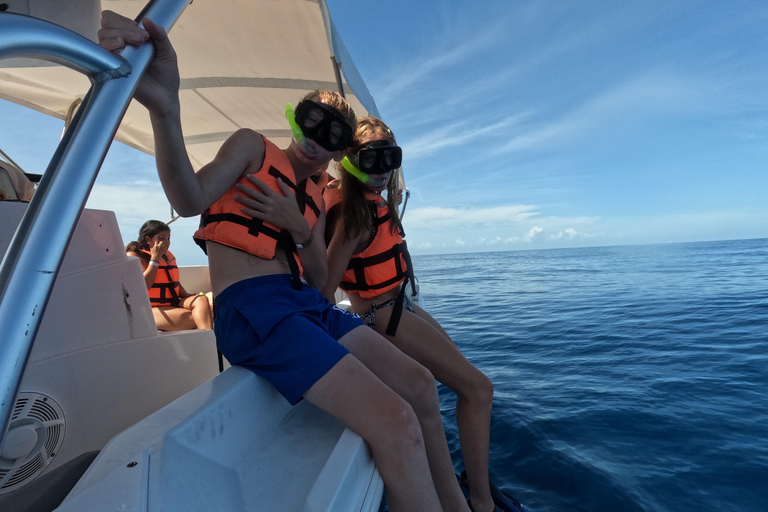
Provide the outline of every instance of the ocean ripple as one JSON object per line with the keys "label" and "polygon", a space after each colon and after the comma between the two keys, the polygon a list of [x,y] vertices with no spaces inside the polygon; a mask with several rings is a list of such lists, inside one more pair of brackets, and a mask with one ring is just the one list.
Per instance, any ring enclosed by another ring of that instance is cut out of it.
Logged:
{"label": "ocean ripple", "polygon": [[[428,311],[442,324],[469,359],[492,379],[496,390],[492,428],[491,466],[495,482],[535,512],[560,511],[764,511],[768,500],[768,294],[768,239],[738,241],[413,257]],[[440,395],[449,443],[458,470],[462,465],[453,409],[455,397],[441,386]]]}

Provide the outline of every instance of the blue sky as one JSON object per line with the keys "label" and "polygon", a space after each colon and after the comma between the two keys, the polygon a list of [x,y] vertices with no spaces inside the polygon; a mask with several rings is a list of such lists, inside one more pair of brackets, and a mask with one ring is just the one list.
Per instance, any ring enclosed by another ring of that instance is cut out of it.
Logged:
{"label": "blue sky", "polygon": [[[333,19],[380,109],[404,150],[404,170],[412,195],[404,223],[413,254],[654,243],[768,237],[768,97],[768,3],[756,1],[705,2],[521,1],[362,2],[349,0],[327,0]],[[144,218],[168,216],[151,158],[115,144],[99,179],[89,206],[115,209],[127,242]],[[52,132],[51,150],[36,146],[10,152],[31,173],[44,153],[52,153],[61,123],[38,115],[24,127],[36,134]],[[173,247],[183,264],[203,264],[206,258],[188,239],[195,221],[175,225]],[[0,132],[6,152],[29,135],[2,122]],[[21,109],[0,101],[1,119],[29,118]],[[145,211],[149,201],[157,211]]]}
{"label": "blue sky", "polygon": [[[413,199],[405,220],[411,251],[448,252],[644,243],[762,237],[768,236],[768,165],[768,5],[764,2],[671,2],[553,1],[409,2],[401,1],[366,3],[328,0],[332,14],[385,119],[391,125],[404,149],[404,168]],[[359,45],[365,37],[377,43]]]}

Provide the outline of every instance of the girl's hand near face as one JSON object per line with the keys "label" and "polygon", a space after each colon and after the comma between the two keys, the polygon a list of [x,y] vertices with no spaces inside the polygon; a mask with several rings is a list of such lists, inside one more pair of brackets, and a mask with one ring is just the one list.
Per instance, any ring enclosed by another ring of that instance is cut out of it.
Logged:
{"label": "girl's hand near face", "polygon": [[169,248],[170,242],[170,238],[161,238],[159,235],[154,237],[149,241],[151,257],[151,260],[155,261],[159,261]]}

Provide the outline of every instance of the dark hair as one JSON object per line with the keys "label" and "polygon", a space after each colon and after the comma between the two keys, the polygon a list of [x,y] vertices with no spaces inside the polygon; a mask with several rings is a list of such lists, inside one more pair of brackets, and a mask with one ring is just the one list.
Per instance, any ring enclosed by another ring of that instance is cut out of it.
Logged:
{"label": "dark hair", "polygon": [[138,240],[130,242],[125,248],[126,252],[135,252],[139,255],[141,250],[149,250],[149,246],[145,239],[146,236],[152,238],[158,234],[166,231],[170,232],[170,229],[168,225],[158,220],[148,220],[140,227]]}

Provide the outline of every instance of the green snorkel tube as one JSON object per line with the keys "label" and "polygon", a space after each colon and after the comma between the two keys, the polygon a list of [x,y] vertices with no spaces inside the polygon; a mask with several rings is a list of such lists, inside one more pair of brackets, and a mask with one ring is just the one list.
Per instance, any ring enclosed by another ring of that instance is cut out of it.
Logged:
{"label": "green snorkel tube", "polygon": [[293,108],[290,103],[285,103],[285,115],[288,121],[291,130],[292,136],[297,143],[300,144],[302,143],[305,137],[301,129],[295,120],[295,113]]}
{"label": "green snorkel tube", "polygon": [[352,163],[346,155],[341,161],[342,164],[346,171],[350,173],[363,183],[367,183],[369,179],[369,175],[363,172]]}

